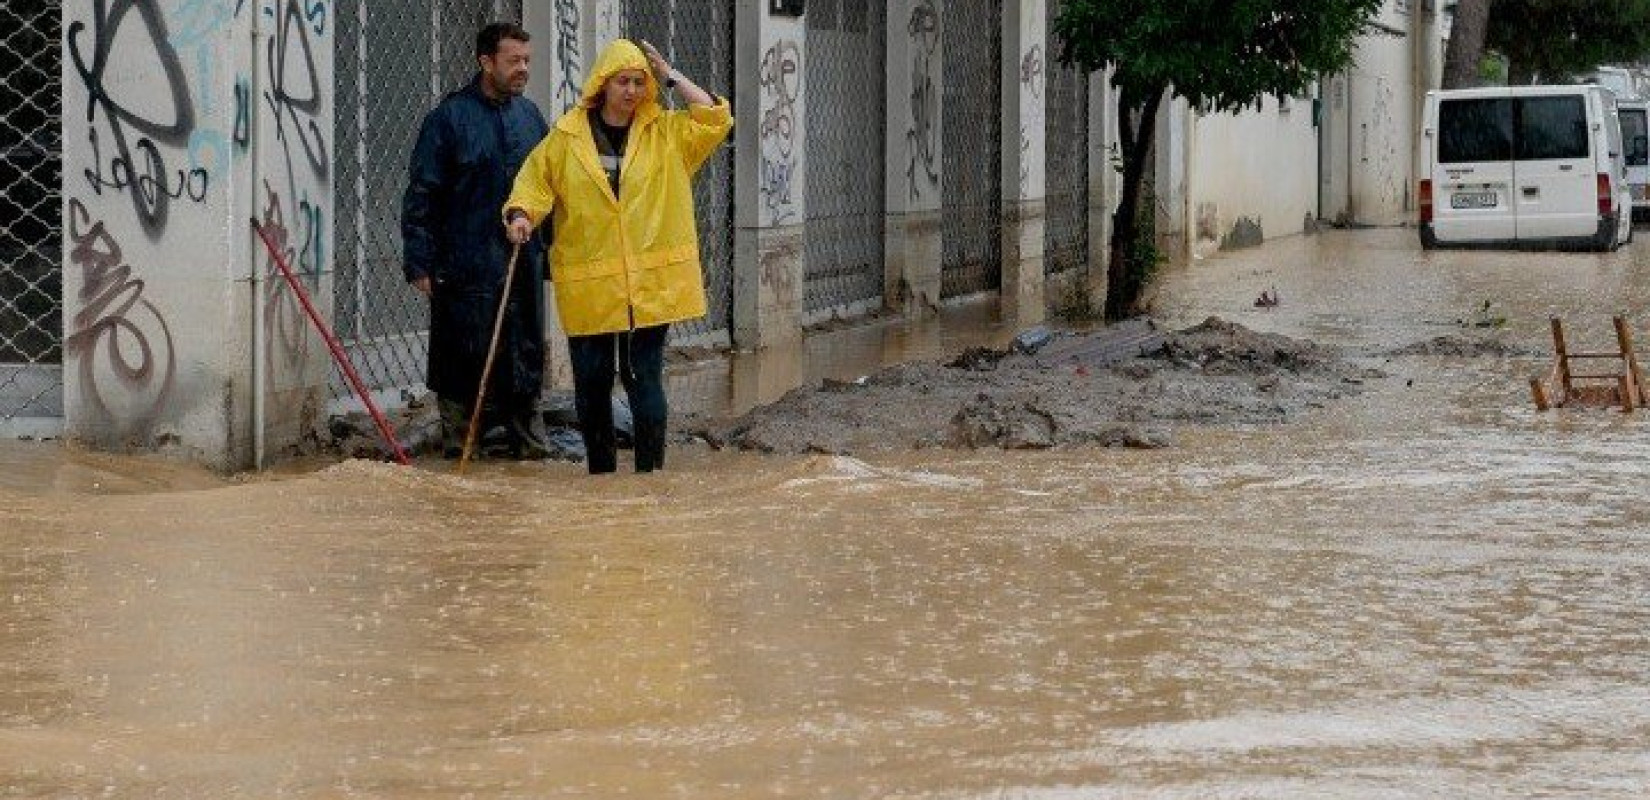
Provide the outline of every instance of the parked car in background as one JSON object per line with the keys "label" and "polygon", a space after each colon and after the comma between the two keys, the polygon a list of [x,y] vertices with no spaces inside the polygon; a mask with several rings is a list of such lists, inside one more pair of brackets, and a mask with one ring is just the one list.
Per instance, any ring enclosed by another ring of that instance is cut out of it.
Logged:
{"label": "parked car in background", "polygon": [[1460,246],[1612,250],[1632,239],[1631,206],[1621,120],[1615,93],[1596,85],[1504,87],[1428,92],[1423,119],[1424,157],[1419,178],[1420,236],[1423,247]]}
{"label": "parked car in background", "polygon": [[1612,66],[1600,66],[1584,77],[1584,82],[1599,85],[1613,92],[1618,100],[1640,98],[1650,96],[1650,83],[1641,70]]}
{"label": "parked car in background", "polygon": [[1632,218],[1635,223],[1650,219],[1650,116],[1650,102],[1643,99],[1618,100],[1625,151],[1625,160],[1632,207]]}

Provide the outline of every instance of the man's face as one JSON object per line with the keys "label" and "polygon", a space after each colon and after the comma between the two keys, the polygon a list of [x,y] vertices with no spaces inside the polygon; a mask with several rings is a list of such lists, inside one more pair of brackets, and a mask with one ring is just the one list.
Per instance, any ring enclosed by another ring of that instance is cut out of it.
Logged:
{"label": "man's face", "polygon": [[516,96],[522,94],[528,82],[531,57],[531,44],[506,37],[500,41],[498,52],[492,56],[480,56],[481,68],[493,89],[499,96]]}

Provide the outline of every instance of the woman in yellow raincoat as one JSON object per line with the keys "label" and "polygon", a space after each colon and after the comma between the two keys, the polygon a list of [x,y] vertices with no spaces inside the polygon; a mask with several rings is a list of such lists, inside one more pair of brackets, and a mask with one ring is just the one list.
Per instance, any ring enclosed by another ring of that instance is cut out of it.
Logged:
{"label": "woman in yellow raincoat", "polygon": [[[514,243],[526,242],[535,228],[549,218],[555,236],[549,257],[559,315],[568,337],[575,382],[575,401],[591,474],[616,471],[616,453],[611,397],[615,369],[622,379],[635,420],[635,470],[645,473],[663,466],[667,409],[663,380],[663,352],[670,323],[703,317],[706,306],[690,178],[727,136],[733,124],[728,100],[707,93],[672,68],[654,47],[620,39],[606,47],[586,83],[581,104],[564,114],[526,159],[503,210],[508,236]],[[688,104],[686,111],[666,111],[659,104],[660,80]]]}

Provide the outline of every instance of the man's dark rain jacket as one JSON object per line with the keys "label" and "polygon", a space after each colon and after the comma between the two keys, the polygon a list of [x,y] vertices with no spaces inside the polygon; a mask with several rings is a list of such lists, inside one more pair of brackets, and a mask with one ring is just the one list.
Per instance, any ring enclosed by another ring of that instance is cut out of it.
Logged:
{"label": "man's dark rain jacket", "polygon": [[[472,403],[476,394],[511,251],[499,211],[510,192],[515,175],[534,146],[548,134],[548,126],[536,105],[521,96],[494,103],[481,91],[479,77],[464,88],[448,95],[424,120],[411,158],[409,182],[403,201],[404,274],[409,281],[428,275],[432,290],[427,386],[443,399]],[[515,268],[514,286],[489,389],[489,403],[529,403],[542,385],[544,354],[543,244],[536,236],[523,248]]]}

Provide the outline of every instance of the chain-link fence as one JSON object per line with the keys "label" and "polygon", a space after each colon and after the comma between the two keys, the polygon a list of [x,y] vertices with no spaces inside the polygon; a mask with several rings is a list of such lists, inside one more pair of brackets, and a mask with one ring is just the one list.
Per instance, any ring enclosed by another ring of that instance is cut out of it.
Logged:
{"label": "chain-link fence", "polygon": [[1058,40],[1052,33],[1054,20],[1061,6],[1060,0],[1050,0],[1048,6],[1050,35],[1045,47],[1048,66],[1045,125],[1046,163],[1045,270],[1051,274],[1087,268],[1089,235],[1088,226],[1088,150],[1089,76],[1085,71],[1060,65]]}
{"label": "chain-link fence", "polygon": [[855,315],[881,307],[883,295],[885,180],[886,4],[869,0],[812,0],[807,9],[807,56],[804,69],[805,122],[808,174],[806,183],[805,274],[804,302],[810,321]]}
{"label": "chain-link fence", "polygon": [[1000,289],[1001,277],[1001,3],[994,0],[959,0],[945,4],[943,25],[942,114],[942,298],[957,297]]}
{"label": "chain-link fence", "polygon": [[[474,38],[480,27],[496,19],[521,19],[521,0],[440,0],[421,6],[392,8],[365,0],[348,0],[337,7],[336,72],[337,241],[335,287],[335,324],[365,382],[374,390],[419,393],[424,385],[429,303],[404,283],[399,219],[408,161],[423,117],[445,94],[464,85],[475,73]],[[331,385],[334,398],[349,397],[349,388],[336,373]]]}
{"label": "chain-link fence", "polygon": [[62,92],[60,83],[62,6],[51,0],[7,0],[0,8],[0,145],[0,427],[20,418],[59,418],[62,414],[61,135]]}
{"label": "chain-link fence", "polygon": [[[645,39],[660,48],[668,61],[708,91],[731,98],[734,87],[734,3],[724,0],[625,0],[626,37]],[[730,136],[729,144],[719,149],[697,174],[693,187],[708,306],[704,319],[672,326],[673,343],[726,342],[732,329],[733,297],[733,211],[734,163]]]}

